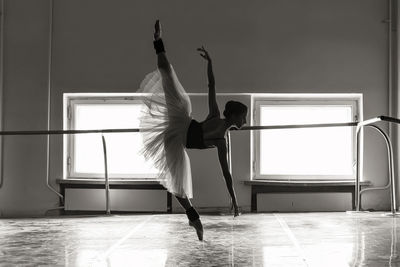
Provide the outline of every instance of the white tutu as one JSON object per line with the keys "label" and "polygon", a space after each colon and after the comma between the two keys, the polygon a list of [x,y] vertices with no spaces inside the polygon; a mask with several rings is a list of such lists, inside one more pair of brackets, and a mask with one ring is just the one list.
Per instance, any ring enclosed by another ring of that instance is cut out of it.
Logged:
{"label": "white tutu", "polygon": [[190,160],[186,152],[186,134],[191,121],[191,105],[189,97],[180,83],[171,64],[171,71],[169,72],[163,69],[159,69],[146,75],[140,86],[139,93],[145,93],[143,96],[144,106],[140,119],[140,127],[144,145],[141,151],[146,160],[151,160],[159,171],[157,178],[164,187],[171,193],[180,197],[184,197],[193,198],[192,187],[192,180],[190,164]]}

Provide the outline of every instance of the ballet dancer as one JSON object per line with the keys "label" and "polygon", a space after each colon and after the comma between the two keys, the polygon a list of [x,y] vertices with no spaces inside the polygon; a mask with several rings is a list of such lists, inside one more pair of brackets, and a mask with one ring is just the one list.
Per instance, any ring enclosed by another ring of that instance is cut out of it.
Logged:
{"label": "ballet dancer", "polygon": [[156,20],[153,43],[157,56],[157,70],[147,75],[141,84],[138,92],[144,93],[142,98],[145,105],[140,118],[140,126],[144,145],[141,151],[145,158],[154,162],[155,166],[159,171],[158,180],[167,190],[173,194],[185,211],[189,221],[189,225],[195,228],[199,240],[203,240],[203,227],[198,213],[191,203],[190,198],[193,198],[192,189],[192,179],[189,158],[185,149],[202,149],[217,148],[219,161],[229,194],[232,200],[232,205],[234,209],[234,217],[240,215],[232,178],[228,165],[226,136],[230,128],[234,127],[240,129],[246,122],[247,106],[237,101],[228,101],[223,112],[224,118],[220,118],[220,112],[216,101],[215,82],[212,67],[212,61],[210,55],[203,46],[197,49],[207,63],[208,83],[209,92],[208,94],[209,114],[203,122],[199,122],[191,118],[191,104],[190,99],[178,79],[172,66],[168,61],[161,36],[162,32],[160,21]]}

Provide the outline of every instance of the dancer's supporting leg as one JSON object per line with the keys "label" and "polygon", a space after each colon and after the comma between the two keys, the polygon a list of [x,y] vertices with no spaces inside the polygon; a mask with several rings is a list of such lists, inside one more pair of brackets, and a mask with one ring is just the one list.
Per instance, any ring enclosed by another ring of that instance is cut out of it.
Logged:
{"label": "dancer's supporting leg", "polygon": [[202,224],[200,220],[199,215],[192,205],[189,199],[187,198],[183,198],[175,195],[175,197],[184,209],[189,220],[189,225],[195,228],[199,240],[203,240],[203,229]]}
{"label": "dancer's supporting leg", "polygon": [[[165,157],[166,157],[167,164],[170,174],[172,178],[179,178],[183,179],[182,170],[182,166],[178,163],[184,159],[179,159],[181,153],[174,148],[175,144],[172,143],[167,140],[164,140]],[[186,195],[182,196],[175,195],[176,199],[185,210],[187,216],[189,220],[189,225],[195,228],[199,240],[203,240],[203,229],[199,214],[197,212]]]}

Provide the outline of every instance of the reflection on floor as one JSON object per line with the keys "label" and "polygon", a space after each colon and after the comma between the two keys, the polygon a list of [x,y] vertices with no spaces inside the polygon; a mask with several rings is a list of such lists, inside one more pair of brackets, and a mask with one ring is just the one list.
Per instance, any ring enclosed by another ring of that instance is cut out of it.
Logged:
{"label": "reflection on floor", "polygon": [[400,227],[400,218],[385,217],[380,213],[357,214],[337,213],[272,213],[267,214],[245,214],[234,219],[226,215],[201,215],[205,231],[204,242],[198,241],[194,229],[188,226],[186,216],[182,214],[87,216],[70,216],[51,218],[17,219],[0,219],[0,266],[180,266],[330,266],[400,266],[400,246],[396,245]]}

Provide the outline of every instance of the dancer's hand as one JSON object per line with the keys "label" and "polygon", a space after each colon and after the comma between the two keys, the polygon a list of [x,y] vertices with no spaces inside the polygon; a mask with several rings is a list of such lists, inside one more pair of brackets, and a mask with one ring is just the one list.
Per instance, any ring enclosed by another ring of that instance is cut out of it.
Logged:
{"label": "dancer's hand", "polygon": [[160,20],[156,20],[155,27],[154,35],[154,39],[157,40],[161,38],[161,25],[159,21]]}
{"label": "dancer's hand", "polygon": [[211,62],[211,59],[209,54],[205,49],[203,45],[201,48],[197,48],[197,51],[203,52],[205,54],[201,54],[200,52],[200,56],[201,56],[208,61]]}

